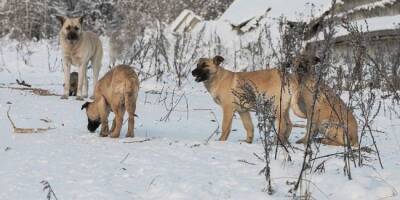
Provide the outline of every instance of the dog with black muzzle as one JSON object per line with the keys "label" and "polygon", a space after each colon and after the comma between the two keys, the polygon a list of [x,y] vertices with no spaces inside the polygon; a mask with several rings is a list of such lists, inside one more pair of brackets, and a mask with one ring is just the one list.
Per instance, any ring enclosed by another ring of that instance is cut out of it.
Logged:
{"label": "dog with black muzzle", "polygon": [[[192,72],[196,82],[203,82],[206,88],[213,98],[215,102],[221,106],[223,111],[222,133],[220,138],[221,142],[227,140],[230,133],[234,112],[238,112],[242,121],[247,134],[246,142],[252,143],[254,135],[253,125],[250,114],[248,109],[243,108],[239,105],[239,101],[233,92],[241,89],[240,82],[250,81],[256,86],[258,91],[265,93],[270,97],[273,97],[274,107],[276,114],[275,124],[278,131],[279,142],[286,143],[290,134],[292,128],[292,124],[289,117],[289,109],[294,102],[291,102],[291,95],[289,92],[289,87],[283,79],[281,72],[277,69],[270,69],[251,72],[233,72],[223,68],[219,65],[224,61],[224,58],[220,56],[216,56],[213,58],[201,58],[198,60],[197,67]],[[301,114],[301,111],[296,111],[300,114]]]}
{"label": "dog with black muzzle", "polygon": [[103,53],[102,45],[100,40],[94,32],[83,31],[83,17],[72,18],[57,16],[56,17],[62,25],[59,35],[60,39],[60,42],[63,54],[64,85],[64,91],[62,99],[68,99],[70,88],[70,77],[71,65],[79,66],[78,75],[78,82],[76,98],[78,100],[82,100],[88,96],[87,67],[90,61],[93,68],[93,87],[95,87],[100,71]]}
{"label": "dog with black muzzle", "polygon": [[[95,89],[95,98],[93,102],[87,102],[81,106],[81,110],[86,109],[86,113],[88,118],[88,123],[87,127],[90,132],[94,132],[101,124],[100,136],[107,137],[111,131],[111,138],[119,138],[125,112],[125,110],[128,114],[128,131],[125,137],[134,137],[134,130],[136,103],[139,90],[139,81],[136,73],[131,66],[124,65],[120,65],[113,68],[102,77],[98,82]],[[108,123],[108,117],[110,112],[114,112],[115,117],[112,124],[111,130],[109,130]]]}

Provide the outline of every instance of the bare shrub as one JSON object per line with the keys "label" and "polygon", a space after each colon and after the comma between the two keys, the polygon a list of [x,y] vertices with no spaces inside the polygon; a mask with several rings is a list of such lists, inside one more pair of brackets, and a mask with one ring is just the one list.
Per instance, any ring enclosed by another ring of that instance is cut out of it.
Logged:
{"label": "bare shrub", "polygon": [[175,35],[173,49],[171,49],[173,56],[172,58],[166,61],[169,61],[168,66],[171,66],[171,69],[175,77],[174,78],[178,87],[181,87],[183,81],[187,76],[191,70],[191,66],[194,66],[196,62],[199,57],[201,44],[202,39],[204,35],[205,27],[203,27],[198,34],[194,35],[193,34],[184,32],[185,33]]}
{"label": "bare shrub", "polygon": [[44,180],[40,182],[43,186],[43,191],[46,191],[47,189],[46,199],[48,200],[52,200],[54,197],[54,200],[58,200],[57,196],[56,195],[49,182],[45,180]]}
{"label": "bare shrub", "polygon": [[[264,158],[261,159],[265,162],[265,166],[260,172],[260,174],[264,174],[267,184],[265,190],[269,195],[273,195],[274,191],[271,184],[271,169],[270,165],[271,155],[273,151],[274,143],[274,139],[279,140],[276,127],[275,128],[276,111],[274,107],[273,97],[268,97],[266,93],[258,91],[256,85],[250,81],[242,80],[238,82],[239,86],[239,90],[234,90],[233,93],[237,99],[235,103],[239,105],[242,109],[251,111],[255,112],[257,119],[257,126],[264,152]],[[280,143],[282,148],[284,149],[287,154],[288,161],[292,161],[288,150],[284,144]]]}

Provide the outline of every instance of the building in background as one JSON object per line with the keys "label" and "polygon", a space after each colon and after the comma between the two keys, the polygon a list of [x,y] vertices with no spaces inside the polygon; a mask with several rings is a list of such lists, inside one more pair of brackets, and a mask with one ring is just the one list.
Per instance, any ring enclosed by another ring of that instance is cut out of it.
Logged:
{"label": "building in background", "polygon": [[202,18],[194,13],[193,11],[185,9],[180,14],[170,25],[170,29],[174,32],[179,32],[179,33],[183,32],[187,32],[192,30],[197,25],[202,21]]}

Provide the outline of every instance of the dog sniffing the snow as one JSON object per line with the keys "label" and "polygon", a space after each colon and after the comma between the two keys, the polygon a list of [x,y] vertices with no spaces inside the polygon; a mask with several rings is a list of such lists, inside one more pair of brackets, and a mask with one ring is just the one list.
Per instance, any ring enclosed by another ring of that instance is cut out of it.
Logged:
{"label": "dog sniffing the snow", "polygon": [[[128,122],[128,131],[125,137],[134,137],[134,129],[136,104],[139,88],[139,81],[136,73],[131,66],[124,65],[120,65],[113,68],[102,77],[98,82],[95,88],[94,95],[94,101],[83,104],[81,110],[86,109],[86,113],[88,118],[88,123],[87,127],[89,131],[94,132],[101,124],[100,136],[106,137],[110,134],[111,137],[116,138],[120,136],[120,132],[123,122],[123,117],[126,111],[129,117]],[[111,111],[115,113],[115,117],[112,124],[111,130],[109,130],[108,123],[108,116]]]}

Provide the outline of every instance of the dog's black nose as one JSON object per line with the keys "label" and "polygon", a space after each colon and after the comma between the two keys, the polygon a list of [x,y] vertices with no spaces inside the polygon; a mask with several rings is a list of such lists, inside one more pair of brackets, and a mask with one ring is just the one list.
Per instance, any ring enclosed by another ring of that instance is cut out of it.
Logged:
{"label": "dog's black nose", "polygon": [[77,40],[78,38],[78,34],[74,32],[69,32],[67,35],[67,39],[70,40]]}
{"label": "dog's black nose", "polygon": [[90,132],[93,133],[96,131],[96,128],[92,127],[88,125],[87,127]]}
{"label": "dog's black nose", "polygon": [[88,123],[87,127],[89,131],[93,133],[93,132],[97,131],[96,130],[100,125],[101,124],[99,120],[92,120],[88,119]]}
{"label": "dog's black nose", "polygon": [[192,76],[194,76],[198,75],[198,69],[197,68],[192,71]]}

